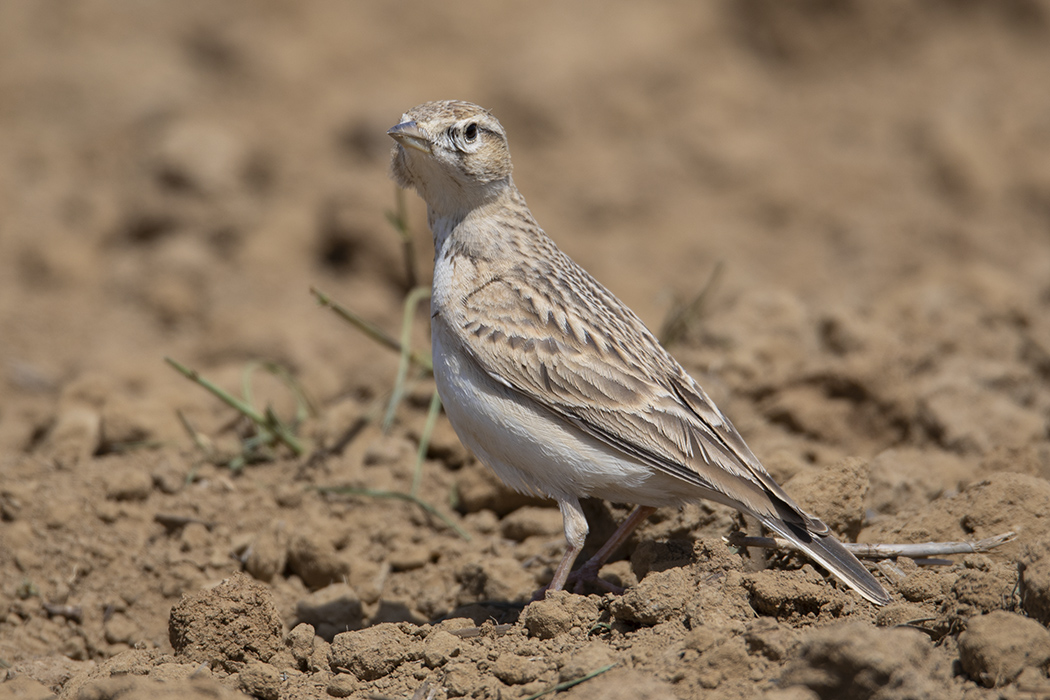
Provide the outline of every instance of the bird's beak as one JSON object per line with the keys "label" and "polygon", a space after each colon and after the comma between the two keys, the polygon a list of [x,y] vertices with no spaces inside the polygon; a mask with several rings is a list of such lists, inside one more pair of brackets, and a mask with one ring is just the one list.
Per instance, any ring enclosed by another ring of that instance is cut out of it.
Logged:
{"label": "bird's beak", "polygon": [[432,151],[430,143],[424,131],[421,130],[415,121],[405,121],[389,129],[387,133],[404,147],[413,148],[429,155]]}

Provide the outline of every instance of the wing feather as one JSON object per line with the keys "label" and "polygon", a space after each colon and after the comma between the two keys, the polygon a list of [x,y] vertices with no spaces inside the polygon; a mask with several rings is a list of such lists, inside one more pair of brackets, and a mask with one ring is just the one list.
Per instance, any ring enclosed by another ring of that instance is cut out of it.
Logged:
{"label": "wing feather", "polygon": [[[576,425],[579,429],[644,463],[697,486],[719,492],[756,510],[783,517],[785,510],[814,533],[827,532],[824,523],[805,514],[763,468],[732,425],[701,388],[667,352],[629,309],[551,244],[542,256],[529,256],[542,262],[508,268],[480,283],[445,310],[447,322],[473,360],[495,380],[519,392]],[[471,319],[489,318],[499,316],[499,330]],[[765,503],[754,503],[756,493],[765,495]]]}

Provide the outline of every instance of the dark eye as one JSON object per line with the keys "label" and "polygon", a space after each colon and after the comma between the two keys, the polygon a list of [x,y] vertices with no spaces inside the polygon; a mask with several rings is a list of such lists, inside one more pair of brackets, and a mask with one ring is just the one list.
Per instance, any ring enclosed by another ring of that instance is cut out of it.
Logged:
{"label": "dark eye", "polygon": [[464,129],[463,134],[465,139],[469,142],[473,142],[477,137],[479,129],[477,124],[472,122],[467,125]]}

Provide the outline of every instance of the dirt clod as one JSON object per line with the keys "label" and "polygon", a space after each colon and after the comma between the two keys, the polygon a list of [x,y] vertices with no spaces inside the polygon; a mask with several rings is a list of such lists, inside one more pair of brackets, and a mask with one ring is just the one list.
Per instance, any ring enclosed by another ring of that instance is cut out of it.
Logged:
{"label": "dirt clod", "polygon": [[964,671],[974,680],[988,687],[996,687],[1005,685],[1016,679],[1025,668],[1034,668],[1044,671],[1050,658],[1050,632],[1037,622],[1007,611],[996,611],[969,620],[967,630],[959,637],[959,660]]}
{"label": "dirt clod", "polygon": [[1050,625],[1050,535],[1041,538],[1025,546],[1019,559],[1019,572],[1020,594],[1022,605],[1027,614],[1045,625]]}
{"label": "dirt clod", "polygon": [[113,470],[108,472],[106,476],[106,496],[111,499],[121,501],[139,501],[144,500],[149,496],[154,482],[145,465],[123,465]]}
{"label": "dirt clod", "polygon": [[315,630],[312,625],[305,623],[299,623],[285,636],[285,644],[292,655],[301,668],[305,668],[314,650]]}
{"label": "dirt clod", "polygon": [[262,700],[279,700],[281,685],[281,674],[277,669],[270,665],[252,659],[240,670],[238,683],[241,690]]}
{"label": "dirt clod", "polygon": [[306,623],[316,628],[318,636],[330,641],[337,633],[360,628],[363,621],[362,604],[355,591],[347,583],[334,583],[303,597],[295,605],[296,619],[301,623]]}
{"label": "dirt clod", "polygon": [[547,593],[545,599],[530,603],[525,609],[522,615],[525,627],[530,635],[543,639],[550,639],[568,632],[574,627],[589,626],[598,619],[598,607],[588,598],[574,595],[561,591]]}
{"label": "dirt clod", "polygon": [[428,668],[436,668],[444,665],[450,660],[460,655],[462,647],[462,641],[454,635],[440,629],[432,632],[425,638],[423,657]]}
{"label": "dirt clod", "polygon": [[330,665],[334,672],[350,672],[360,680],[369,681],[384,677],[407,660],[418,658],[422,655],[422,646],[417,639],[406,634],[398,623],[383,623],[363,630],[347,632],[336,635],[332,643],[330,654]]}
{"label": "dirt clod", "polygon": [[803,508],[819,517],[837,533],[849,540],[856,540],[864,520],[866,499],[870,485],[868,464],[862,459],[848,458],[821,470],[806,470],[793,478],[783,486],[788,492],[796,497]]}
{"label": "dirt clod", "polygon": [[8,698],[15,700],[50,700],[54,698],[54,693],[47,687],[35,680],[26,676],[16,676],[3,681],[2,692],[6,693]]}
{"label": "dirt clod", "polygon": [[245,575],[238,573],[213,588],[185,596],[172,608],[169,620],[169,640],[178,657],[190,661],[218,664],[235,670],[241,665],[251,660],[267,661],[282,648],[282,623],[270,589]]}
{"label": "dirt clod", "polygon": [[610,608],[611,613],[619,619],[643,624],[652,625],[679,615],[690,598],[690,591],[696,584],[690,572],[682,568],[673,568],[668,570],[651,573],[636,586],[630,589],[621,597],[614,600]]}
{"label": "dirt clod", "polygon": [[252,541],[249,554],[244,563],[245,570],[255,578],[264,582],[269,582],[276,576],[283,573],[287,563],[288,555],[288,536],[282,524],[278,524],[267,528]]}
{"label": "dirt clod", "polygon": [[350,572],[349,562],[337,552],[333,543],[327,538],[317,533],[302,533],[293,537],[288,547],[288,566],[291,571],[299,576],[308,587],[315,590],[343,580]]}
{"label": "dirt clod", "polygon": [[558,677],[560,682],[565,682],[581,678],[597,670],[618,662],[618,656],[607,647],[599,643],[590,643],[571,653],[565,653],[559,661]]}
{"label": "dirt clod", "polygon": [[326,691],[328,695],[339,698],[351,696],[359,687],[359,683],[354,675],[347,673],[340,673],[333,676],[327,684]]}
{"label": "dirt clod", "polygon": [[790,662],[781,679],[783,685],[804,685],[817,693],[820,698],[854,698],[858,700],[889,698],[928,698],[932,700],[952,697],[946,686],[950,673],[948,659],[939,658],[928,638],[919,631],[904,629],[877,629],[858,623],[846,623],[811,631],[803,635],[796,659]]}
{"label": "dirt clod", "polygon": [[501,654],[492,665],[492,674],[508,685],[521,685],[535,681],[546,669],[547,665],[542,659],[522,657],[516,654]]}
{"label": "dirt clod", "polygon": [[851,604],[850,595],[835,588],[808,564],[800,570],[787,572],[766,570],[753,573],[745,578],[745,584],[751,593],[751,601],[754,608],[761,613],[779,618],[794,618],[825,614],[836,616]]}

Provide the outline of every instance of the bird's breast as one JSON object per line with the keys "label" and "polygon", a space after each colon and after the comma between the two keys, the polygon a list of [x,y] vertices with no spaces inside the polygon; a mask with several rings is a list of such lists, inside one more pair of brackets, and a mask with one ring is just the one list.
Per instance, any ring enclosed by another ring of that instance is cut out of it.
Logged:
{"label": "bird's breast", "polygon": [[684,502],[683,494],[673,478],[642,463],[581,431],[564,418],[488,373],[473,359],[446,317],[439,313],[432,320],[432,341],[435,378],[446,414],[460,439],[474,454],[512,488],[522,492],[535,493],[555,498],[593,496],[619,502],[661,506]]}

